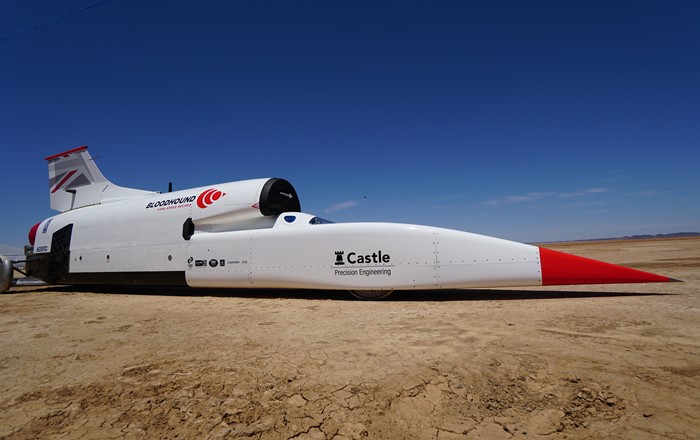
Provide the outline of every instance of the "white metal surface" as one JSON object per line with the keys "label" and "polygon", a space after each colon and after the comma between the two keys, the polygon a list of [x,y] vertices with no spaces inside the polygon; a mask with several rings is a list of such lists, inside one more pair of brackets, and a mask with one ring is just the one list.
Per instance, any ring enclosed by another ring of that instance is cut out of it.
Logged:
{"label": "white metal surface", "polygon": [[48,162],[49,172],[50,204],[52,209],[62,212],[87,206],[124,200],[145,195],[154,194],[154,192],[122,187],[114,184],[105,178],[87,151],[87,147],[80,147],[73,150],[45,158]]}
{"label": "white metal surface", "polygon": [[[308,223],[309,214],[289,213],[280,215],[275,228],[210,234],[195,234],[188,249],[187,283],[194,287],[254,287],[277,288],[284,287],[366,290],[389,289],[429,289],[442,288],[539,285],[541,281],[538,248],[531,246],[462,232],[424,226],[381,223],[358,223],[313,225]],[[297,217],[298,224],[285,224],[284,217]]]}
{"label": "white metal surface", "polygon": [[[71,243],[70,269],[71,273],[102,272],[185,271],[185,250],[190,243],[183,238],[183,224],[190,217],[197,232],[236,230],[265,227],[271,227],[275,219],[262,216],[255,206],[263,185],[268,179],[255,180],[227,183],[162,194],[154,194],[102,205],[90,206],[65,212],[43,221],[38,227],[34,248],[36,253],[50,252],[53,233],[69,224],[73,224]],[[219,191],[222,195],[209,203],[199,200],[199,196],[212,189]]]}

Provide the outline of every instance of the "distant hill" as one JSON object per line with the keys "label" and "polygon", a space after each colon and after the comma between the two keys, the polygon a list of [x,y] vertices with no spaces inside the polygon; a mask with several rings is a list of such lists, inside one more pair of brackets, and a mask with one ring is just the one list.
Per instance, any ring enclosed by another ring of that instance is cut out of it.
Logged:
{"label": "distant hill", "polygon": [[[700,232],[676,232],[678,233],[657,234],[653,235],[649,234],[643,235],[637,235],[617,237],[590,239],[570,240],[570,242],[587,242],[604,241],[627,240],[635,240],[656,239],[673,238],[677,238],[700,237]],[[562,240],[557,242],[563,242]],[[549,243],[555,243],[554,241]]]}
{"label": "distant hill", "polygon": [[17,248],[10,246],[2,244],[0,244],[0,255],[24,255],[24,253],[23,249]]}
{"label": "distant hill", "polygon": [[699,232],[679,232],[675,233],[660,234],[650,235],[636,235],[619,237],[605,238],[595,239],[579,240],[575,241],[596,241],[619,240],[637,240],[648,239],[671,238],[698,237],[700,234]]}

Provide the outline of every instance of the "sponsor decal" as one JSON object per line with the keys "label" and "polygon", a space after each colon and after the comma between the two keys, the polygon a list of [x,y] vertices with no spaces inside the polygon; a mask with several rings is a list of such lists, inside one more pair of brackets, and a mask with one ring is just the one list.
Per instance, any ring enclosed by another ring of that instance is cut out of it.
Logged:
{"label": "sponsor decal", "polygon": [[218,200],[227,194],[215,188],[211,188],[204,191],[196,198],[198,207],[203,209],[206,208]]}
{"label": "sponsor decal", "polygon": [[[198,259],[196,260],[191,257],[188,260],[188,267],[192,268],[193,267],[209,267],[213,268],[226,266],[226,259],[212,259],[208,260]],[[238,261],[234,262],[238,264]],[[231,263],[231,261],[228,262]]]}
{"label": "sponsor decal", "polygon": [[154,202],[150,202],[146,205],[146,209],[151,209],[156,208],[158,211],[190,207],[194,201],[200,209],[206,208],[227,194],[215,188],[209,188],[198,195],[194,195],[160,200]]}
{"label": "sponsor decal", "polygon": [[[370,254],[362,254],[355,252],[348,252],[346,257],[346,251],[335,251],[334,276],[391,276],[392,272],[391,267],[395,267],[391,264],[391,256],[379,250]],[[346,266],[341,268],[337,266]],[[362,264],[362,267],[357,266]]]}
{"label": "sponsor decal", "polygon": [[54,218],[51,218],[47,220],[42,230],[42,234],[45,234],[47,231],[49,226],[53,219]]}
{"label": "sponsor decal", "polygon": [[157,208],[158,211],[188,207],[196,200],[197,196],[187,196],[181,197],[159,200],[154,202],[150,202],[146,205],[145,209],[150,209]]}
{"label": "sponsor decal", "polygon": [[[353,252],[348,252],[346,260],[348,264],[386,264],[390,263],[391,258],[389,254],[384,254],[380,249],[379,251],[364,255]],[[345,265],[344,257],[345,251],[335,251],[336,258],[335,265]]]}
{"label": "sponsor decal", "polygon": [[37,253],[46,252],[48,251],[48,246],[39,246],[36,251]]}
{"label": "sponsor decal", "polygon": [[334,275],[339,276],[391,276],[393,270],[386,268],[376,269],[362,268],[357,269],[334,269]]}

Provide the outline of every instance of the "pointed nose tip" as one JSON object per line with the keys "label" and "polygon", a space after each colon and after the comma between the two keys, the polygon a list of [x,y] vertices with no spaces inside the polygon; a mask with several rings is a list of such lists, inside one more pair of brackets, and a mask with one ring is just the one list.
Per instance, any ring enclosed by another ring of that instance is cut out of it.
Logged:
{"label": "pointed nose tip", "polygon": [[539,247],[542,276],[542,285],[604,284],[629,283],[645,283],[678,281],[673,279],[651,273],[577,256]]}

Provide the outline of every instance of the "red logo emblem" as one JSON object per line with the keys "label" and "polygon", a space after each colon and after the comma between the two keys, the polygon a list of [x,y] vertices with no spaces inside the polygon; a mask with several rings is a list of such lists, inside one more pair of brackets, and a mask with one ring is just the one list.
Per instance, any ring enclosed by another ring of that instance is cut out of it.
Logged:
{"label": "red logo emblem", "polygon": [[201,193],[197,198],[196,202],[198,207],[203,209],[207,207],[212,204],[226,194],[215,188],[210,188]]}

